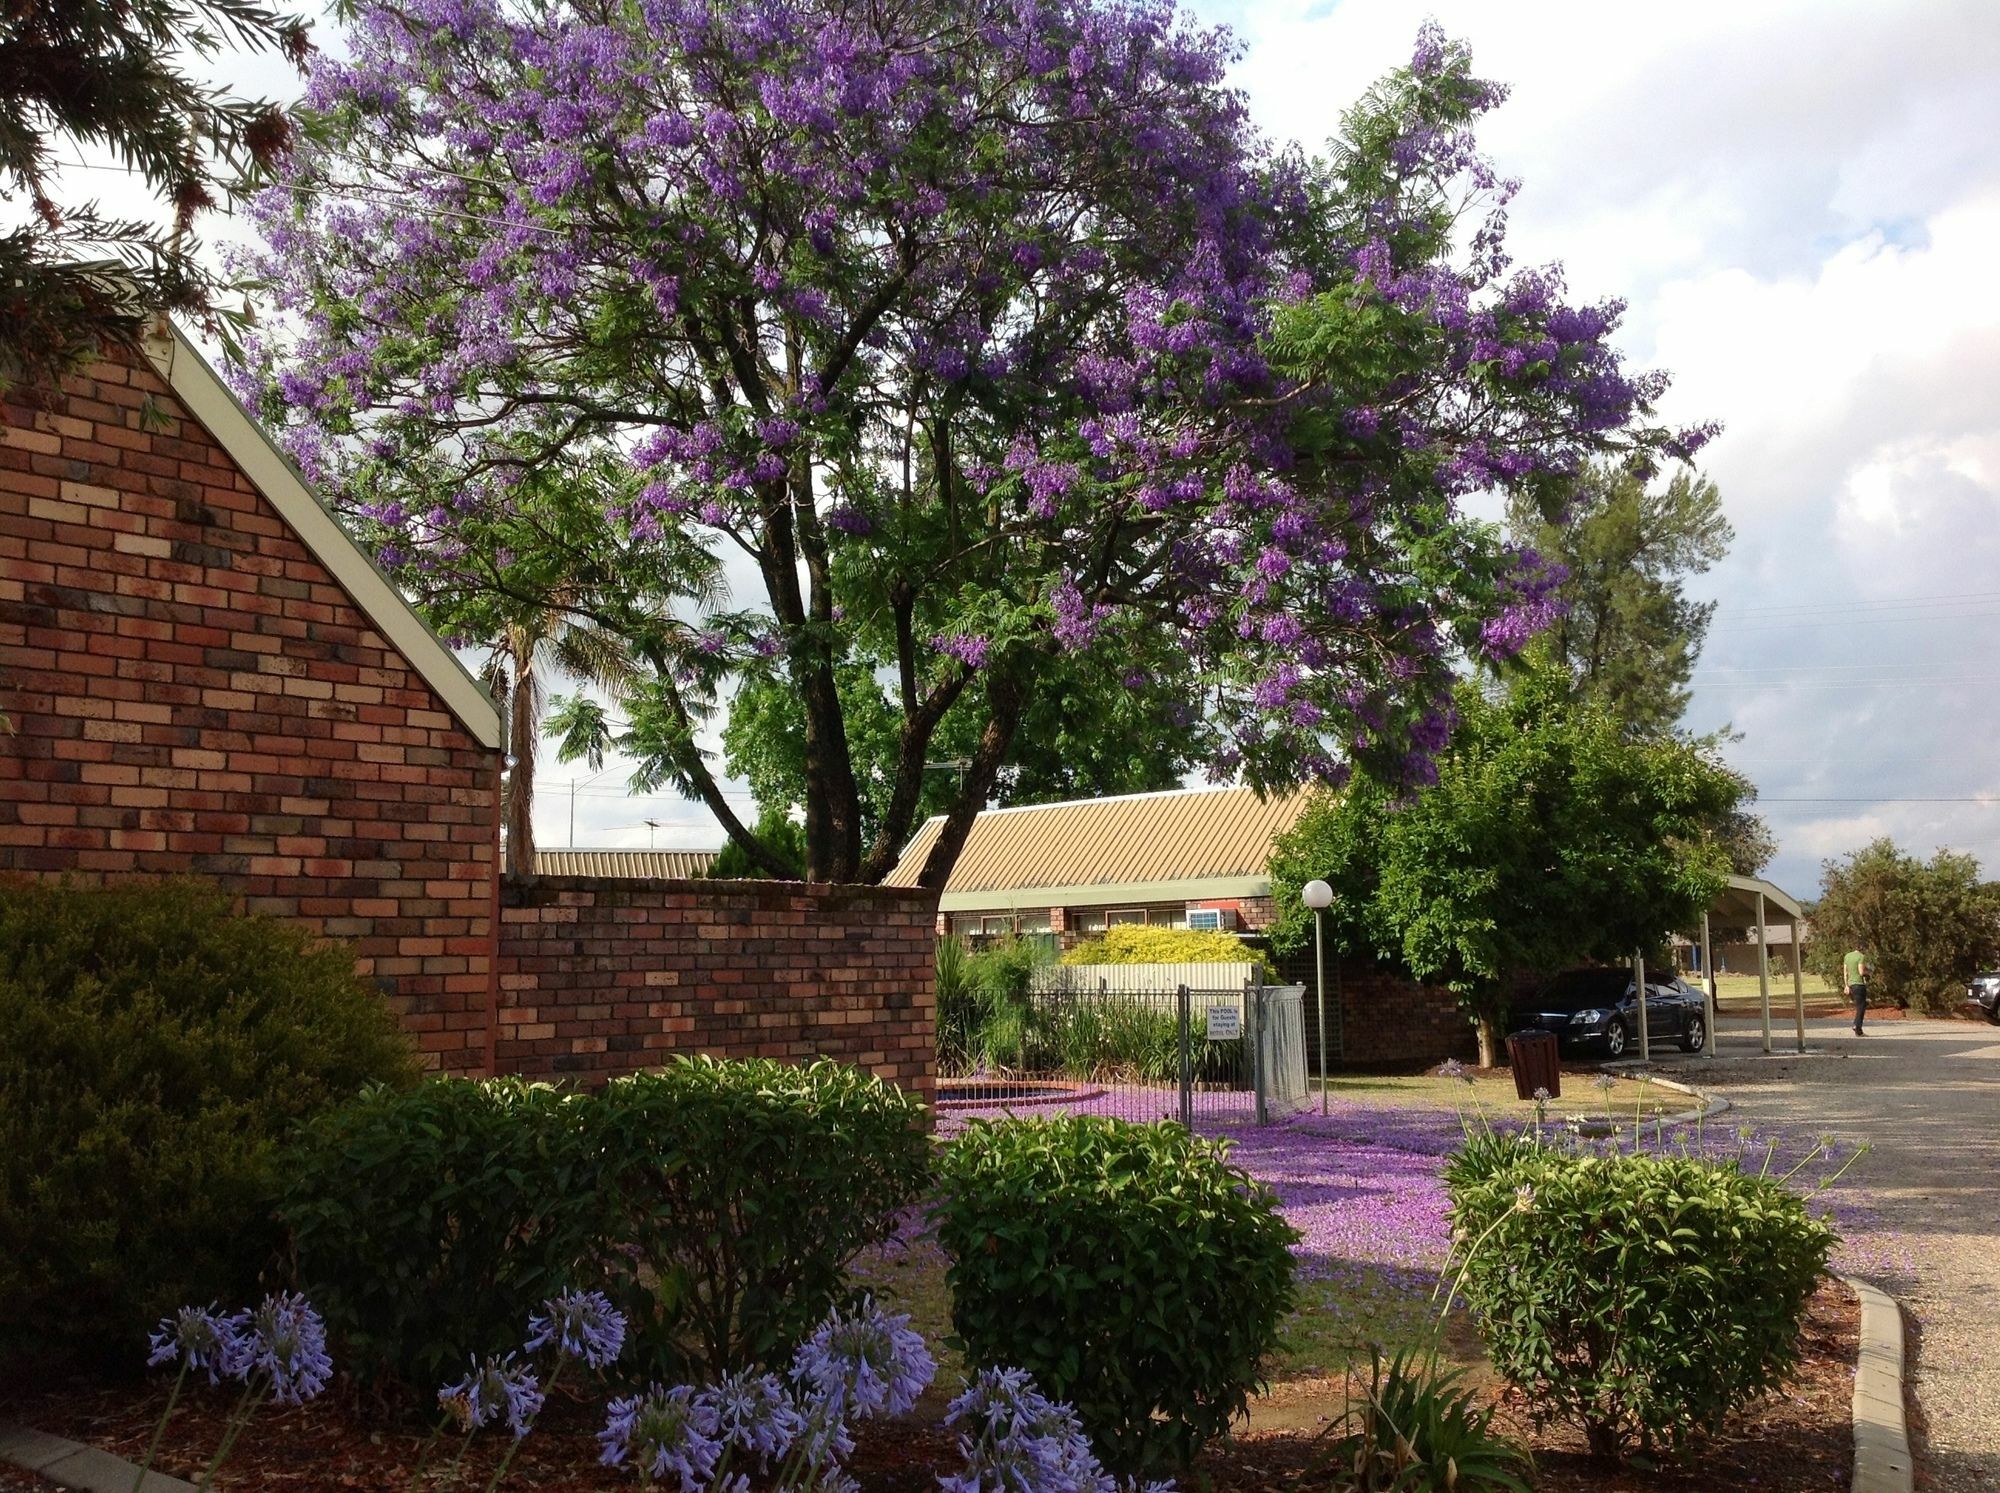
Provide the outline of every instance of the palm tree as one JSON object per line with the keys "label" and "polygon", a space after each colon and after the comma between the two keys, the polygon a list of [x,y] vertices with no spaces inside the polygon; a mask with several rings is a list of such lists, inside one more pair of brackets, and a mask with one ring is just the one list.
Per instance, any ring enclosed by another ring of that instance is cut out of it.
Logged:
{"label": "palm tree", "polygon": [[626,639],[570,613],[566,596],[551,595],[543,606],[522,612],[502,626],[483,675],[489,691],[508,715],[508,771],[503,793],[503,817],[509,869],[520,876],[536,871],[532,813],[535,774],[546,699],[544,672],[551,667],[618,700],[630,692],[641,676],[642,669]]}

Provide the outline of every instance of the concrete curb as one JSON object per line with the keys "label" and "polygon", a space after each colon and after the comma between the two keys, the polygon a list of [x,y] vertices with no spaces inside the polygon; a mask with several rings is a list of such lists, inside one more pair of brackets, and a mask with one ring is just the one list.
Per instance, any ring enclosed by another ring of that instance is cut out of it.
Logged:
{"label": "concrete curb", "polygon": [[[64,1487],[91,1493],[132,1493],[141,1470],[138,1465],[97,1448],[22,1427],[0,1427],[0,1461],[37,1474]],[[196,1493],[195,1484],[160,1473],[148,1473],[139,1487],[142,1493]]]}
{"label": "concrete curb", "polygon": [[[1649,1118],[1638,1123],[1641,1130],[1658,1128],[1668,1130],[1704,1122],[1729,1110],[1732,1106],[1727,1098],[1707,1092],[1693,1085],[1647,1073],[1619,1070],[1614,1075],[1639,1083],[1654,1084],[1695,1098],[1701,1102],[1696,1109],[1681,1114]],[[1617,1119],[1609,1126],[1599,1121],[1587,1121],[1578,1128],[1585,1137],[1595,1138],[1626,1133],[1633,1127],[1630,1119]],[[1604,1071],[1613,1072],[1609,1064]]]}
{"label": "concrete curb", "polygon": [[1873,1284],[1853,1277],[1840,1277],[1860,1298],[1861,1314],[1857,1368],[1852,1410],[1855,1457],[1852,1493],[1910,1493],[1913,1488],[1913,1460],[1909,1444],[1904,1396],[1905,1338],[1901,1308],[1895,1299]]}

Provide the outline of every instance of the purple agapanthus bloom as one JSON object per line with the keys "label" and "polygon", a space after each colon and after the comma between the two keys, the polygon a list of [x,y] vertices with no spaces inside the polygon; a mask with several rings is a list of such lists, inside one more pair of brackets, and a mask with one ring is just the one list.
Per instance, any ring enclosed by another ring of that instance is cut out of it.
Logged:
{"label": "purple agapanthus bloom", "polygon": [[766,1465],[785,1454],[806,1428],[806,1419],[779,1378],[771,1374],[756,1374],[746,1370],[727,1375],[700,1395],[702,1400],[714,1414],[717,1438],[730,1447],[758,1457]]}
{"label": "purple agapanthus bloom", "polygon": [[642,1394],[611,1400],[605,1427],[598,1434],[604,1466],[634,1465],[648,1480],[659,1481],[673,1473],[679,1480],[682,1493],[699,1493],[711,1479],[724,1450],[715,1410],[689,1385],[666,1389],[656,1384]]}
{"label": "purple agapanthus bloom", "polygon": [[280,1292],[270,1296],[247,1318],[246,1373],[259,1372],[267,1375],[272,1396],[281,1403],[296,1405],[319,1395],[333,1373],[322,1319],[302,1294]]}
{"label": "purple agapanthus bloom", "polygon": [[536,1375],[525,1365],[516,1365],[511,1353],[502,1358],[490,1356],[482,1364],[475,1360],[471,1372],[462,1380],[439,1389],[439,1404],[452,1414],[462,1429],[468,1432],[503,1418],[517,1439],[526,1435],[545,1400]]}
{"label": "purple agapanthus bloom", "polygon": [[1118,1483],[1103,1471],[1073,1408],[1043,1396],[1028,1373],[1018,1369],[988,1369],[981,1373],[950,1405],[944,1423],[960,1427],[957,1447],[966,1464],[960,1473],[938,1477],[943,1493],[1121,1493]]}
{"label": "purple agapanthus bloom", "polygon": [[794,1380],[845,1416],[856,1419],[906,1414],[935,1376],[936,1364],[920,1334],[910,1328],[908,1315],[886,1313],[869,1297],[851,1312],[834,1312],[797,1351],[791,1372]]}
{"label": "purple agapanthus bloom", "polygon": [[248,1313],[223,1314],[213,1302],[208,1308],[182,1307],[171,1317],[161,1319],[158,1331],[151,1335],[148,1365],[154,1367],[173,1361],[182,1361],[185,1370],[206,1372],[211,1384],[243,1375],[248,1363]]}
{"label": "purple agapanthus bloom", "polygon": [[552,1344],[561,1355],[578,1358],[592,1368],[601,1368],[616,1360],[622,1353],[626,1329],[625,1319],[601,1291],[571,1291],[545,1301],[541,1312],[530,1316],[526,1350],[532,1353]]}

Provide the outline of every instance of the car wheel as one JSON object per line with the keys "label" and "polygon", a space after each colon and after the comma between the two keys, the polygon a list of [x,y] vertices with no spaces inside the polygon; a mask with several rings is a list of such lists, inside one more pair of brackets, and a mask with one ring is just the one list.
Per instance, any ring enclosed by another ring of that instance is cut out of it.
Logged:
{"label": "car wheel", "polygon": [[1614,1020],[1607,1028],[1606,1039],[1609,1056],[1614,1059],[1621,1058],[1626,1048],[1627,1038],[1622,1023]]}
{"label": "car wheel", "polygon": [[1989,1023],[2000,1026],[2000,1000],[1996,1000],[1995,1005],[1985,1012]]}
{"label": "car wheel", "polygon": [[1689,1053],[1699,1053],[1704,1048],[1706,1037],[1705,1020],[1700,1016],[1690,1016],[1681,1040],[1682,1050]]}

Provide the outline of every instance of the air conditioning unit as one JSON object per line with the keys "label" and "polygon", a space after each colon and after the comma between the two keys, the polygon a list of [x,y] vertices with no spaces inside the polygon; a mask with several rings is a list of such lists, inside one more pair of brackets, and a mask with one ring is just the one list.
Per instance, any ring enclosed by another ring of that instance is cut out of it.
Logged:
{"label": "air conditioning unit", "polygon": [[1202,908],[1189,910],[1187,914],[1187,926],[1190,930],[1207,931],[1221,931],[1234,930],[1237,926],[1237,911],[1230,908]]}

